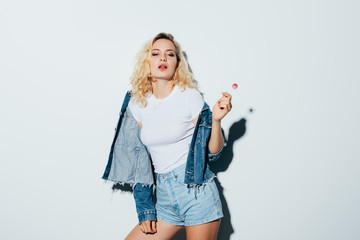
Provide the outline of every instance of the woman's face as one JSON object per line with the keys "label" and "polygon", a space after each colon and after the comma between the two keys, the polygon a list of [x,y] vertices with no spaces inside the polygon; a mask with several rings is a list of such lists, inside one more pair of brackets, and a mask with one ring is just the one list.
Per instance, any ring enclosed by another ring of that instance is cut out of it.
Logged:
{"label": "woman's face", "polygon": [[172,80],[177,66],[176,48],[172,41],[165,39],[160,39],[155,41],[152,47],[151,54],[149,62],[150,66],[151,76],[156,79]]}

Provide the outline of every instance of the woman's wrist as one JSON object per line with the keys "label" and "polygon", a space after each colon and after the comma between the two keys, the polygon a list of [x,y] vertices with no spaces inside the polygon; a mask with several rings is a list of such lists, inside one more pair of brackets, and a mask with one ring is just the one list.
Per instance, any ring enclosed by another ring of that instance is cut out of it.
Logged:
{"label": "woman's wrist", "polygon": [[212,123],[214,124],[221,125],[221,119],[216,119],[212,118]]}

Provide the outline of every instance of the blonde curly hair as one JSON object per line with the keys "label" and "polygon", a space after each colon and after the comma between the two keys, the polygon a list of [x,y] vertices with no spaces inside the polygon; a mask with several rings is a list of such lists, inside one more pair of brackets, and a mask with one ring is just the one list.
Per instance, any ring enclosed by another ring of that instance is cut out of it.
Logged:
{"label": "blonde curly hair", "polygon": [[131,93],[134,100],[144,107],[147,104],[146,97],[148,94],[152,92],[152,83],[151,85],[149,58],[150,60],[152,46],[157,40],[162,39],[167,39],[171,41],[175,46],[175,48],[178,64],[173,77],[174,84],[185,90],[187,88],[194,88],[198,90],[197,82],[194,80],[193,75],[186,60],[186,58],[178,42],[174,40],[174,38],[172,34],[162,32],[158,34],[151,40],[145,43],[141,50],[138,53],[136,57],[136,61],[133,72],[130,78],[130,82],[132,89]]}

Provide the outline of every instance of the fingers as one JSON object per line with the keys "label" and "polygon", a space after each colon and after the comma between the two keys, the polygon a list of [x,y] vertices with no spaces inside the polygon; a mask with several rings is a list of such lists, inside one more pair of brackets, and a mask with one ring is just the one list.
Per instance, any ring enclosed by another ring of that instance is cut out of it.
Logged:
{"label": "fingers", "polygon": [[152,231],[151,226],[151,222],[153,221],[147,221],[146,224],[146,233],[154,233],[154,231]]}
{"label": "fingers", "polygon": [[145,230],[146,232],[144,233],[153,233],[153,231],[151,229],[151,221],[146,221],[145,224]]}
{"label": "fingers", "polygon": [[230,93],[226,92],[222,92],[223,95],[222,98],[225,97],[226,98],[230,98],[231,100],[232,96]]}
{"label": "fingers", "polygon": [[228,111],[232,110],[231,109],[230,105],[228,104],[219,104],[219,108],[222,110],[224,110],[224,109]]}
{"label": "fingers", "polygon": [[140,224],[140,229],[143,233],[147,234],[148,233],[156,233],[156,222],[152,220],[153,221],[147,220],[149,221],[145,221],[141,223]]}
{"label": "fingers", "polygon": [[156,227],[156,221],[151,221],[151,229],[154,233],[157,232]]}
{"label": "fingers", "polygon": [[145,233],[144,225],[145,224],[141,223],[139,225],[140,230],[144,233]]}
{"label": "fingers", "polygon": [[231,101],[232,97],[232,95],[226,92],[222,92],[223,96],[218,100],[218,105],[221,110],[226,109],[228,111],[230,111],[232,107]]}

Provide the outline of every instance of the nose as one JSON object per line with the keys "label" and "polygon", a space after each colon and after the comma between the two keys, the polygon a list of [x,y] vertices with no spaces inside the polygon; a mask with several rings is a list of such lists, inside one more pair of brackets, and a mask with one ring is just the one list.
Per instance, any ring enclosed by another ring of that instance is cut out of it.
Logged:
{"label": "nose", "polygon": [[165,54],[161,56],[160,61],[165,61],[166,62],[167,61],[166,56],[166,54]]}

